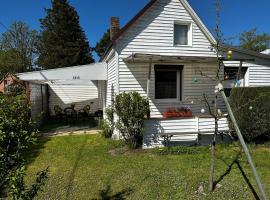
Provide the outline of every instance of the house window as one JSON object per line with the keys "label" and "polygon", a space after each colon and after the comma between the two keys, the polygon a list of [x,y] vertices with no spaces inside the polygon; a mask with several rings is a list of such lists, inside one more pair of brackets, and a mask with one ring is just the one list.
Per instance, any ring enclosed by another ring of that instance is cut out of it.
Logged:
{"label": "house window", "polygon": [[[238,73],[239,69],[238,67],[225,67],[224,70],[224,81],[223,86],[224,84],[224,90],[227,97],[229,97],[232,89],[235,85],[238,77]],[[240,85],[238,86],[245,87],[247,85],[245,77],[248,69],[247,67],[242,67],[240,75]]]}
{"label": "house window", "polygon": [[191,42],[190,29],[190,25],[186,24],[174,24],[174,45],[189,45],[191,44],[190,40]]}
{"label": "house window", "polygon": [[160,99],[160,100],[164,99],[168,100],[181,100],[181,92],[182,72],[183,66],[167,65],[155,65],[155,99]]}
{"label": "house window", "polygon": [[[224,72],[224,79],[227,80],[237,80],[237,77],[239,69],[238,67],[225,67]],[[246,67],[242,67],[240,77],[240,79],[243,79],[244,78],[248,68]]]}

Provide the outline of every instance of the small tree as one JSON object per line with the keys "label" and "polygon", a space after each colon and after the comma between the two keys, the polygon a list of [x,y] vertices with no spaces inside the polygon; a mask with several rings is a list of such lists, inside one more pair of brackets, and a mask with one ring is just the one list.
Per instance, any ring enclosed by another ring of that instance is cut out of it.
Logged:
{"label": "small tree", "polygon": [[148,99],[142,97],[139,93],[135,92],[130,92],[132,93],[122,93],[116,96],[115,101],[115,112],[118,117],[118,119],[116,123],[116,127],[119,131],[121,135],[124,139],[127,144],[132,148],[138,148],[142,146],[143,140],[143,136],[144,120],[149,112],[149,103]]}

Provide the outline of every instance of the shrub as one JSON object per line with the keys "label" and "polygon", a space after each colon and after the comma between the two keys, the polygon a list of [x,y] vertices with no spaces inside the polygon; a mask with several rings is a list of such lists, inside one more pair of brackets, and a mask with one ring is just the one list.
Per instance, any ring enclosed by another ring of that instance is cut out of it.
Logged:
{"label": "shrub", "polygon": [[141,97],[139,93],[135,92],[130,92],[132,93],[123,93],[116,96],[115,101],[115,106],[114,104],[115,112],[118,117],[118,119],[116,123],[116,127],[119,131],[121,135],[124,139],[127,144],[132,148],[138,148],[142,146],[143,140],[143,136],[144,120],[147,116],[149,112],[149,103],[148,99]]}
{"label": "shrub", "polygon": [[105,112],[106,114],[106,119],[103,120],[101,126],[102,131],[102,135],[106,138],[108,138],[112,137],[114,130],[114,109],[112,108],[107,108]]}
{"label": "shrub", "polygon": [[240,129],[245,139],[249,142],[253,141],[258,138],[265,136],[270,135],[270,87],[257,87],[255,88],[234,88],[231,93],[230,99],[230,103],[236,119],[238,123]]}
{"label": "shrub", "polygon": [[47,177],[47,170],[40,173],[37,177],[37,182],[30,188],[26,188],[23,178],[25,174],[25,162],[23,157],[23,153],[36,141],[37,137],[37,133],[31,121],[29,113],[30,113],[30,107],[25,95],[15,95],[12,93],[8,93],[8,95],[0,95],[0,199],[7,195],[11,195],[15,199],[32,199],[37,193],[43,185],[44,181]]}

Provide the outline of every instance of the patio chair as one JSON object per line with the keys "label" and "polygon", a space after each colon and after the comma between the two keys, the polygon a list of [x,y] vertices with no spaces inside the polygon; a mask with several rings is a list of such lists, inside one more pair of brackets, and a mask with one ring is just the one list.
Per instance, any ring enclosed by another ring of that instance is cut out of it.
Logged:
{"label": "patio chair", "polygon": [[64,109],[64,112],[66,116],[66,120],[68,123],[69,120],[73,121],[77,119],[77,111],[73,108],[75,107],[68,107]]}
{"label": "patio chair", "polygon": [[84,119],[88,117],[89,117],[90,112],[91,108],[91,106],[89,105],[85,105],[83,108],[78,111],[80,117],[82,117]]}
{"label": "patio chair", "polygon": [[61,120],[65,117],[65,113],[64,113],[62,108],[60,106],[56,105],[55,107],[54,105],[54,110],[56,119]]}

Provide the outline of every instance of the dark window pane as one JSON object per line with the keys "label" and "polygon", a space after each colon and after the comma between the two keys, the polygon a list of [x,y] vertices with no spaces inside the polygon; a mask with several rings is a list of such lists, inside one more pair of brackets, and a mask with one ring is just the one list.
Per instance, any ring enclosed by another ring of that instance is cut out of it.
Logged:
{"label": "dark window pane", "polygon": [[177,71],[160,71],[156,70],[155,73],[155,98],[158,99],[176,99],[177,97]]}
{"label": "dark window pane", "polygon": [[188,43],[188,25],[179,25],[175,24],[174,27],[174,44],[177,45],[187,45]]}
{"label": "dark window pane", "polygon": [[[225,80],[236,80],[237,78],[239,68],[237,67],[225,67],[224,72],[224,76]],[[241,74],[240,73],[241,79],[244,78],[245,75],[247,71],[247,68],[246,67],[242,67]]]}

